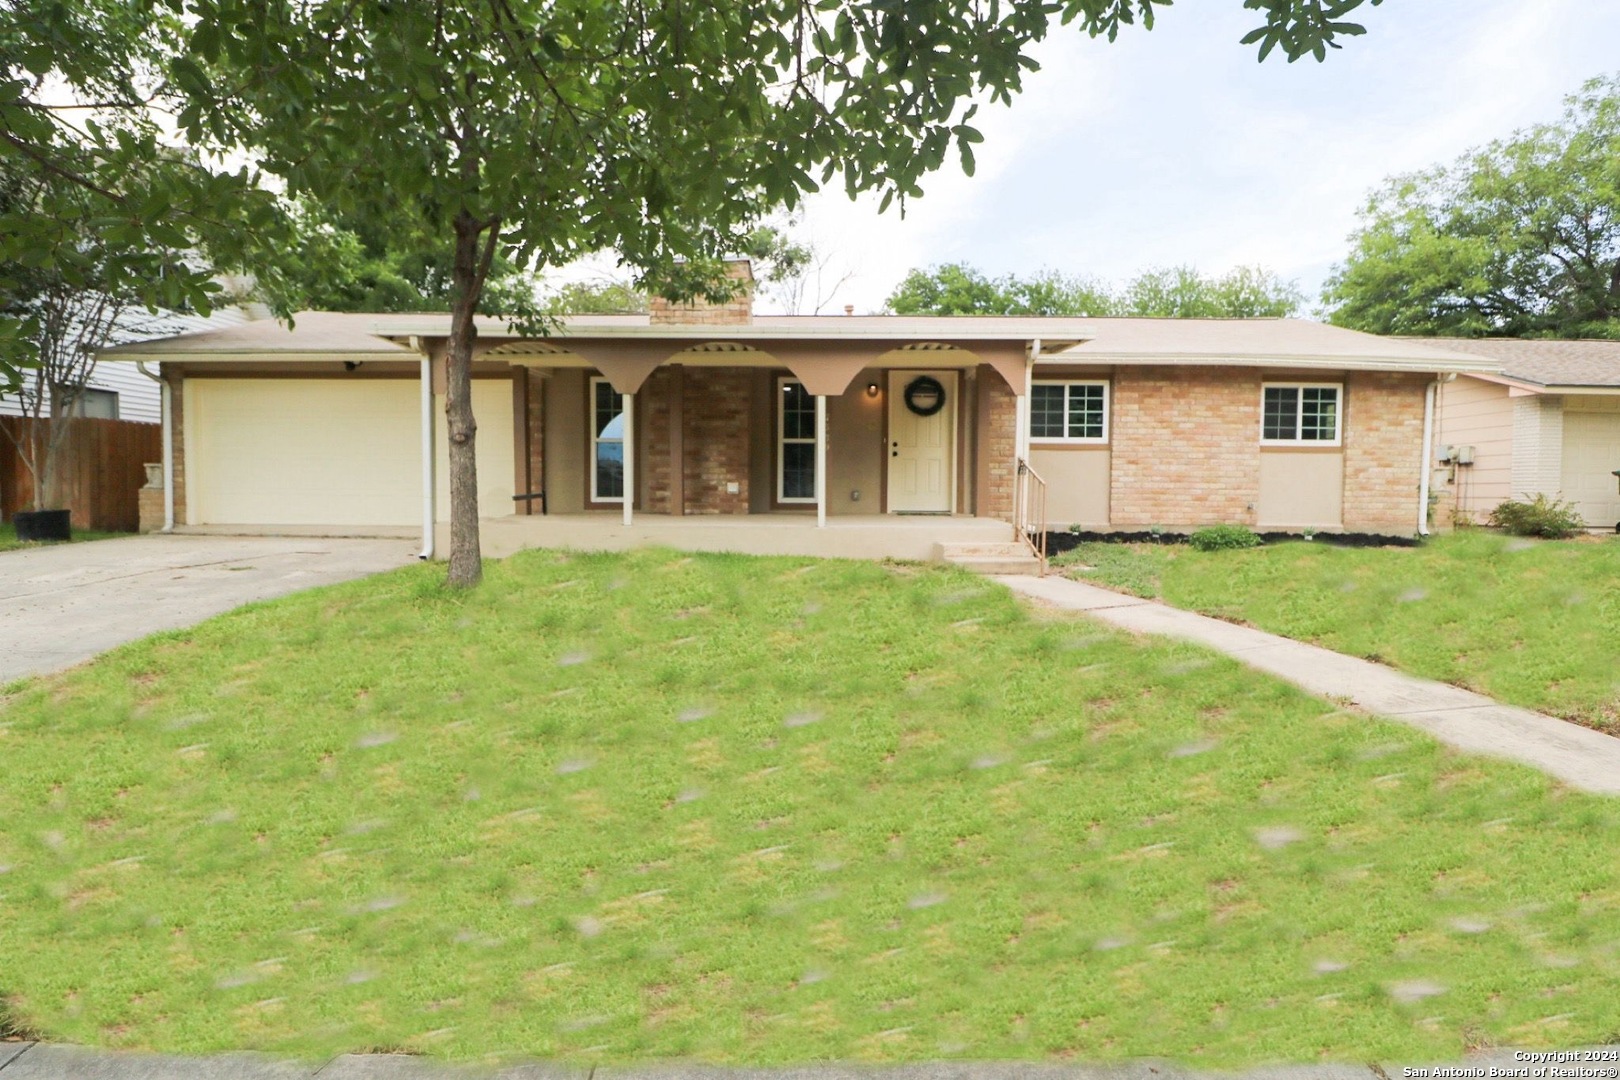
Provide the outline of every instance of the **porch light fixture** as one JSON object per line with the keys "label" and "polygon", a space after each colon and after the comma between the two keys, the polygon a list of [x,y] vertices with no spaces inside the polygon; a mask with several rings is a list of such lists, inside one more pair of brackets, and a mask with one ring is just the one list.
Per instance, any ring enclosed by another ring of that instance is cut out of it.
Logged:
{"label": "porch light fixture", "polygon": [[866,387],[866,393],[868,397],[877,397],[879,392],[879,385],[875,382],[869,382]]}

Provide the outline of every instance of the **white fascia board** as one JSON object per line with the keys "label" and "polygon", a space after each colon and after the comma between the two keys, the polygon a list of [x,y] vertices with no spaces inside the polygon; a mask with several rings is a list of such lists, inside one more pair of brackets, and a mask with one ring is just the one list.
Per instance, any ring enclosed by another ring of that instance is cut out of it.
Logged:
{"label": "white fascia board", "polygon": [[1497,371],[1499,367],[1489,363],[1439,358],[1402,358],[1355,356],[1327,356],[1316,354],[1227,355],[1160,353],[1098,353],[1087,352],[1044,355],[1037,362],[1037,367],[1108,365],[1113,366],[1210,366],[1262,368],[1317,369],[1332,371],[1382,371],[1412,373],[1454,372],[1473,375]]}
{"label": "white fascia board", "polygon": [[405,349],[374,352],[333,351],[291,352],[243,349],[202,352],[163,352],[156,350],[140,354],[123,353],[111,355],[103,354],[99,359],[100,363],[134,362],[141,361],[181,365],[193,363],[246,363],[265,364],[288,363],[331,363],[341,361],[355,363],[398,363],[413,364],[420,359],[419,354]]}

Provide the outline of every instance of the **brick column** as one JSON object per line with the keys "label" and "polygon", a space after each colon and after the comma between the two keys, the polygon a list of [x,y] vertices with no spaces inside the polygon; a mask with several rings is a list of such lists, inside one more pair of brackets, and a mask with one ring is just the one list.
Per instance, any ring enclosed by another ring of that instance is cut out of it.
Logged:
{"label": "brick column", "polygon": [[1425,387],[1432,375],[1357,371],[1347,376],[1344,427],[1344,490],[1343,527],[1349,531],[1409,535],[1416,531],[1421,470],[1421,456]]}
{"label": "brick column", "polygon": [[1016,476],[1017,434],[1017,396],[998,373],[986,366],[981,368],[977,380],[979,422],[975,440],[982,458],[976,495],[977,515],[1012,521]]}
{"label": "brick column", "polygon": [[186,475],[184,445],[184,381],[183,372],[166,370],[163,374],[171,389],[171,419],[174,520],[177,527],[187,523],[186,495]]}

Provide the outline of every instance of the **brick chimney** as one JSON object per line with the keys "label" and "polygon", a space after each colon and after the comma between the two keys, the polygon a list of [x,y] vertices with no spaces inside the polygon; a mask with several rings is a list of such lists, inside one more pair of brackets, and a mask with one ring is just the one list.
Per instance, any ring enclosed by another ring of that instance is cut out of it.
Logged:
{"label": "brick chimney", "polygon": [[746,283],[741,291],[733,300],[720,304],[713,304],[700,298],[688,303],[673,303],[660,296],[651,296],[649,306],[649,318],[652,325],[684,324],[689,325],[749,325],[752,321],[753,278],[750,260],[742,258],[725,261],[728,278]]}

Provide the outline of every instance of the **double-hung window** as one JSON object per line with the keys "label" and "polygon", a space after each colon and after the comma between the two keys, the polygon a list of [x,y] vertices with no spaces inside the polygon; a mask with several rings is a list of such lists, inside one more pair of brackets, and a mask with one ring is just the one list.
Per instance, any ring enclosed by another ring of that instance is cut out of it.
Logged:
{"label": "double-hung window", "polygon": [[622,502],[624,498],[624,399],[606,378],[593,377],[590,381],[592,472],[591,470],[591,502]]}
{"label": "double-hung window", "polygon": [[1043,442],[1082,443],[1106,443],[1108,438],[1108,417],[1109,387],[1106,381],[1040,381],[1032,384],[1029,405],[1029,433],[1032,440]]}
{"label": "double-hung window", "polygon": [[1339,446],[1342,434],[1341,413],[1342,386],[1336,384],[1279,384],[1263,385],[1261,443],[1265,445]]}
{"label": "double-hung window", "polygon": [[816,494],[816,448],[817,438],[815,400],[799,381],[783,378],[778,381],[779,393],[778,436],[779,440],[777,501],[783,504],[814,503]]}

